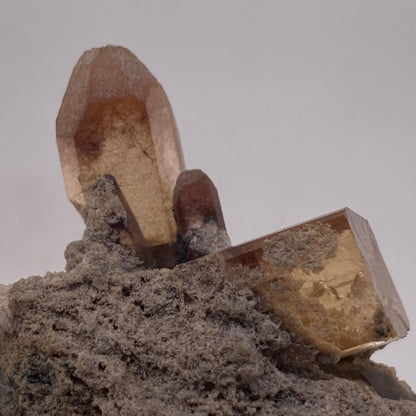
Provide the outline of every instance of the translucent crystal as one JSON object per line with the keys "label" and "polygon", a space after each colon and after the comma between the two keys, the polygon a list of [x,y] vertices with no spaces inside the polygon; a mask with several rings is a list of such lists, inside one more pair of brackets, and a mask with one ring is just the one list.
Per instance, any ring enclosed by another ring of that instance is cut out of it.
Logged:
{"label": "translucent crystal", "polygon": [[345,356],[378,348],[395,339],[405,336],[410,327],[404,309],[379,250],[367,220],[347,208],[337,212],[221,252],[227,262],[230,279],[243,279],[252,290],[259,295],[262,307],[278,316],[285,327],[325,353]]}
{"label": "translucent crystal", "polygon": [[175,217],[177,222],[179,235],[185,245],[182,260],[188,260],[218,251],[229,246],[230,242],[229,238],[227,234],[218,193],[216,187],[207,175],[200,170],[185,170],[179,176],[175,187],[173,204]]}
{"label": "translucent crystal", "polygon": [[175,244],[177,229],[172,210],[173,192],[177,177],[183,169],[183,160],[176,126],[169,102],[161,86],[142,63],[125,48],[108,46],[104,48],[90,50],[83,54],[74,69],[57,118],[57,141],[68,197],[82,214],[85,207],[85,193],[102,175],[109,174],[115,178],[132,212],[147,243],[152,248]]}
{"label": "translucent crystal", "polygon": [[183,171],[178,178],[175,188],[174,195],[174,211],[178,226],[179,233],[183,235],[191,228],[198,228],[209,220],[214,220],[221,229],[225,230],[225,225],[221,207],[217,190],[215,186],[208,176],[199,169]]}

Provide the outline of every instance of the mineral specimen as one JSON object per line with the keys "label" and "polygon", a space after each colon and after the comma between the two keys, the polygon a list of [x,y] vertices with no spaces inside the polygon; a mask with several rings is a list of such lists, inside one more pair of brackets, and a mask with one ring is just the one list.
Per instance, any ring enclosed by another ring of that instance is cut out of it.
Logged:
{"label": "mineral specimen", "polygon": [[145,268],[168,267],[222,250],[221,254],[226,261],[228,278],[243,281],[258,297],[263,309],[278,317],[288,331],[300,337],[305,345],[313,346],[332,361],[382,347],[391,341],[405,336],[409,328],[407,317],[367,221],[348,208],[284,231],[235,247],[230,247],[217,190],[206,174],[199,170],[183,171],[182,153],[172,112],[164,90],[140,61],[125,48],[106,47],[85,52],[75,67],[57,119],[57,139],[68,196],[85,217],[89,215],[85,206],[85,198],[91,187],[112,188],[123,208],[116,208],[120,215],[109,214],[111,226],[122,244],[133,248]]}
{"label": "mineral specimen", "polygon": [[87,225],[82,240],[70,243],[66,251],[66,271],[28,278],[7,287],[0,285],[0,416],[135,415],[208,415],[215,416],[326,415],[415,416],[415,393],[387,367],[370,362],[371,351],[405,335],[409,327],[406,315],[366,220],[348,208],[230,249],[217,190],[207,175],[198,170],[185,171],[173,115],[162,88],[142,64],[124,48],[108,47],[85,52],[75,68],[57,120],[57,140],[69,198],[81,212]]}

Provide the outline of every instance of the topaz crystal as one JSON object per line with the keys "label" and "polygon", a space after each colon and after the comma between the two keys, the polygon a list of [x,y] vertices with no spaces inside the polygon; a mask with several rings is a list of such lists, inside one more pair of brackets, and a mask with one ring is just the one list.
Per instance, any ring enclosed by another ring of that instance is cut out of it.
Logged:
{"label": "topaz crystal", "polygon": [[58,115],[56,125],[57,141],[68,197],[82,214],[85,207],[85,194],[102,175],[109,174],[115,178],[134,216],[147,243],[151,248],[175,244],[177,229],[172,210],[173,192],[177,177],[184,167],[182,153],[175,121],[169,102],[161,86],[144,65],[126,48],[108,46],[103,48],[89,50],[83,54],[74,69]]}
{"label": "topaz crystal", "polygon": [[226,229],[221,207],[217,190],[215,186],[208,176],[202,171],[198,169],[183,171],[178,178],[175,188],[174,195],[174,211],[178,227],[178,231],[181,235],[185,235],[190,228],[198,228],[209,220],[214,220],[218,227],[224,230]]}
{"label": "topaz crystal", "polygon": [[230,279],[242,279],[257,294],[263,308],[277,316],[289,330],[324,353],[337,355],[341,357],[379,348],[394,340],[405,336],[410,326],[404,309],[382,257],[368,221],[347,208],[311,221],[221,252],[226,261]]}
{"label": "topaz crystal", "polygon": [[179,176],[175,187],[173,203],[175,218],[177,222],[179,236],[186,246],[184,256],[185,260],[190,260],[211,253],[218,251],[229,246],[230,242],[227,234],[219,197],[216,187],[208,176],[201,170],[195,169],[193,170],[185,170]]}

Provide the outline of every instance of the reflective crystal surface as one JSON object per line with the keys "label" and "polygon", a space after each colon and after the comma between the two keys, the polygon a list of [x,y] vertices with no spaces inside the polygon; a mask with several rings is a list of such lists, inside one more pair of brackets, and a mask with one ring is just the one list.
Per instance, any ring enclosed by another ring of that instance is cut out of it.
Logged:
{"label": "reflective crystal surface", "polygon": [[125,48],[109,46],[90,50],[83,54],[74,69],[57,118],[57,142],[68,196],[82,214],[85,207],[85,193],[102,175],[109,174],[115,178],[132,212],[147,243],[153,247],[175,244],[177,229],[172,210],[173,190],[178,176],[184,166],[176,125],[167,97],[161,86],[143,64]]}
{"label": "reflective crystal surface", "polygon": [[260,297],[262,308],[278,316],[285,327],[322,351],[329,354],[334,353],[344,356],[378,348],[395,339],[405,336],[409,328],[407,317],[399,297],[378,248],[373,234],[367,221],[347,208],[337,212],[221,252],[227,262],[230,279],[242,279]]}

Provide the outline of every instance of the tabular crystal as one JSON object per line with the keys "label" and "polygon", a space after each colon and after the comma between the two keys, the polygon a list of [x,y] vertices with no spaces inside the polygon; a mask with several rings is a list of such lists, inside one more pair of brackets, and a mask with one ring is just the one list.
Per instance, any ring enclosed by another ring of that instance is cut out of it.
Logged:
{"label": "tabular crystal", "polygon": [[109,46],[88,51],[83,54],[74,69],[57,118],[57,141],[68,197],[82,214],[85,206],[85,193],[102,175],[109,174],[115,178],[149,246],[158,247],[173,244],[176,240],[177,227],[172,212],[173,191],[177,177],[183,169],[183,160],[176,126],[169,102],[161,86],[142,63],[125,48]]}
{"label": "tabular crystal", "polygon": [[395,339],[405,336],[410,327],[402,304],[380,253],[375,239],[367,221],[347,208],[334,213],[236,247],[232,247],[221,252],[228,265],[230,278],[242,278],[253,291],[258,294],[263,308],[277,315],[285,327],[325,353],[335,353],[342,357],[368,350],[376,349]]}

